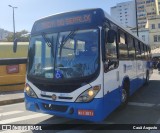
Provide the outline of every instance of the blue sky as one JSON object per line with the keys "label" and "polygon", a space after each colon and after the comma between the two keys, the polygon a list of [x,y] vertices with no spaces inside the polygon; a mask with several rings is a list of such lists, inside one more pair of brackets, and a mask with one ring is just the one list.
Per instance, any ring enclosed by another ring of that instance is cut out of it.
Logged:
{"label": "blue sky", "polygon": [[110,7],[114,6],[118,3],[128,1],[130,0],[1,0],[0,3],[0,28],[11,31],[13,31],[13,20],[12,16],[13,10],[7,5],[10,5],[18,7],[19,8],[15,9],[15,17],[16,31],[20,31],[24,29],[31,31],[32,26],[34,22],[35,21],[40,18],[57,13],[62,12],[76,10],[80,9],[93,8],[101,8],[105,10],[106,12],[110,13]]}

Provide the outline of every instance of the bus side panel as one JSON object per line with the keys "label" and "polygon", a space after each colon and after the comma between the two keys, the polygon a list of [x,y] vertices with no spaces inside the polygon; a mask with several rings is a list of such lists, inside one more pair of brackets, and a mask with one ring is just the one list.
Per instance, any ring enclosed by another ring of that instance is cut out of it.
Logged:
{"label": "bus side panel", "polygon": [[143,84],[144,82],[144,70],[143,61],[139,60],[137,60],[137,88],[136,89],[140,88]]}
{"label": "bus side panel", "polygon": [[104,98],[104,113],[105,117],[104,115],[105,118],[113,111],[121,104],[121,87],[117,88],[111,92],[105,95]]}
{"label": "bus side panel", "polygon": [[127,75],[128,80],[129,78],[130,83],[130,87],[129,94],[132,95],[133,93],[133,91],[134,93],[137,87],[137,73],[136,75],[137,71],[136,66],[137,64],[135,60],[130,60],[132,61],[125,61],[124,64],[126,66],[126,70],[121,70],[124,71],[124,76]]}
{"label": "bus side panel", "polygon": [[112,70],[106,73],[104,73],[104,109],[106,113],[106,116],[110,113],[116,108],[120,105],[121,101],[121,89],[120,85],[121,87],[119,80],[119,68]]}
{"label": "bus side panel", "polygon": [[145,70],[146,70],[145,66],[145,62],[139,60],[137,61],[138,60],[135,60],[131,61],[120,61],[120,79],[123,79],[121,80],[123,81],[120,80],[120,83],[122,83],[122,86],[124,81],[127,77],[129,79],[130,83],[130,89],[129,94],[131,95],[144,84],[145,78]]}

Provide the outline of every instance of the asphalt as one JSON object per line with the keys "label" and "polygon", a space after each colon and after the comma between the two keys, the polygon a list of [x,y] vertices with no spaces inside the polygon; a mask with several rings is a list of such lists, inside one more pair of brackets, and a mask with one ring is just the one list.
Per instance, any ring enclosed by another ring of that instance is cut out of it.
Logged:
{"label": "asphalt", "polygon": [[22,90],[20,91],[14,91],[4,92],[0,92],[0,106],[5,105],[16,103],[19,103],[24,101],[24,91]]}

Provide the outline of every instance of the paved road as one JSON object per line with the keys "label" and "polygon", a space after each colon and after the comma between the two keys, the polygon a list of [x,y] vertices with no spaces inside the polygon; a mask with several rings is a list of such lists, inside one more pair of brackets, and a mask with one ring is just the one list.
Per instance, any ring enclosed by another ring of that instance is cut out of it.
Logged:
{"label": "paved road", "polygon": [[[147,86],[143,87],[139,90],[131,97],[127,106],[125,109],[121,110],[118,109],[113,112],[102,124],[160,124],[160,74],[155,70],[153,75],[151,77],[150,84]],[[58,117],[45,114],[36,113],[28,111],[25,110],[25,108],[24,103],[20,103],[18,104],[8,105],[0,107],[0,124],[66,124],[70,123],[79,124],[87,124],[91,122],[77,120]],[[83,129],[83,126],[74,126],[70,128],[73,130],[61,131],[56,131],[58,130],[51,131],[47,131],[48,132],[53,132],[68,133],[79,132],[77,133],[84,132],[93,132],[93,133],[101,132],[118,133],[116,132],[123,133],[159,133],[160,131],[137,130],[127,131],[122,131],[113,130],[107,131],[103,130],[99,131],[89,130],[86,131],[82,130],[77,131],[77,129]],[[2,133],[7,133],[7,131],[2,131]],[[8,133],[11,133],[11,131],[8,131]],[[28,131],[27,133],[31,132],[32,131]],[[13,133],[16,133],[14,130]],[[20,132],[17,131],[17,133],[20,133]],[[46,132],[46,131],[42,131],[42,132]]]}

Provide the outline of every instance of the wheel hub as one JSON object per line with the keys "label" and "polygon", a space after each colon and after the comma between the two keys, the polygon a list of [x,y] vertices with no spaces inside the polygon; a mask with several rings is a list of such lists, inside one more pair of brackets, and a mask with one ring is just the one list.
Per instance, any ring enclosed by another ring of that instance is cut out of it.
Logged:
{"label": "wheel hub", "polygon": [[127,93],[125,89],[122,89],[122,102],[125,102],[127,98]]}

